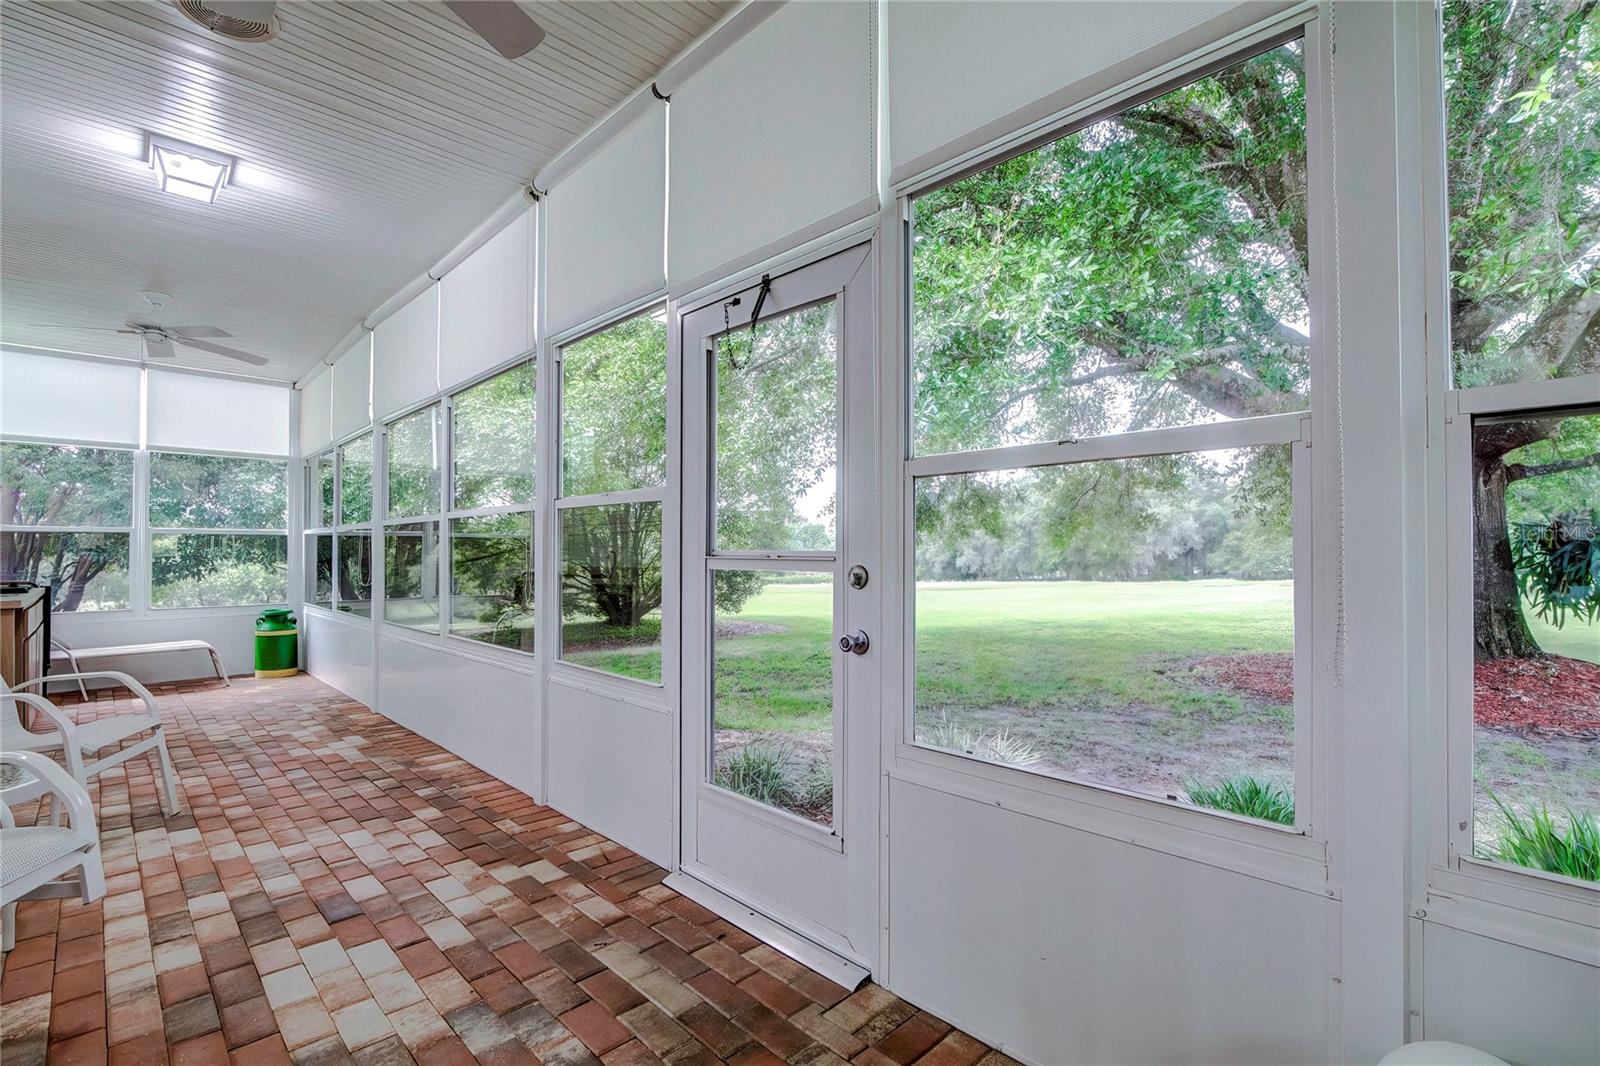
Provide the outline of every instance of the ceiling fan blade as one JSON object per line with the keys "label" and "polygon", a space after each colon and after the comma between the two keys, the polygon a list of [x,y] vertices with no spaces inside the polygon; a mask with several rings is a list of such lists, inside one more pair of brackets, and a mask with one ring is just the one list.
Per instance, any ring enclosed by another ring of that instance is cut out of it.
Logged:
{"label": "ceiling fan blade", "polygon": [[445,0],[446,6],[500,54],[507,59],[517,59],[536,47],[546,37],[543,29],[512,0]]}
{"label": "ceiling fan blade", "polygon": [[175,337],[174,340],[179,344],[199,350],[258,366],[267,364],[269,360],[264,357],[225,346],[187,337]]}
{"label": "ceiling fan blade", "polygon": [[84,331],[95,331],[121,333],[137,333],[137,330],[102,327],[94,327],[71,325],[47,324],[30,324],[30,328],[61,329],[70,329]]}
{"label": "ceiling fan blade", "polygon": [[177,355],[168,337],[158,335],[148,334],[144,336],[145,349],[147,357],[164,359],[173,358]]}
{"label": "ceiling fan blade", "polygon": [[164,327],[168,332],[182,338],[225,338],[233,336],[229,332],[218,327],[206,325],[190,325],[186,326],[172,326]]}

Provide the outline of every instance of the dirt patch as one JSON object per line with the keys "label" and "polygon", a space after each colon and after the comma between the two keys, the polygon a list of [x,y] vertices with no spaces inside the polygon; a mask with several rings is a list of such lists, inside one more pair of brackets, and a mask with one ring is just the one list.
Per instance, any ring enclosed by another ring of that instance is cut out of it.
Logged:
{"label": "dirt patch", "polygon": [[1507,659],[1475,664],[1474,718],[1477,725],[1524,732],[1583,738],[1600,737],[1600,665],[1560,656],[1539,659]]}
{"label": "dirt patch", "polygon": [[1278,705],[1293,705],[1293,656],[1287,652],[1209,656],[1195,660],[1189,666],[1200,679],[1240,694]]}
{"label": "dirt patch", "polygon": [[715,626],[715,636],[720,639],[729,639],[752,636],[781,634],[788,631],[788,627],[781,625],[755,621],[730,619],[718,621]]}

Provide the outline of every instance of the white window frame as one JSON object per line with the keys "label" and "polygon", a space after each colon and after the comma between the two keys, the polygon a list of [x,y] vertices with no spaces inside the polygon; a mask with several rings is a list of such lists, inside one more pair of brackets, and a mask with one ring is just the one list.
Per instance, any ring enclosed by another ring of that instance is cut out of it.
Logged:
{"label": "white window frame", "polygon": [[[304,606],[358,624],[367,624],[372,616],[340,609],[339,588],[340,562],[339,541],[342,536],[368,536],[370,558],[375,566],[381,564],[374,551],[373,539],[379,500],[376,480],[381,476],[376,429],[368,427],[350,435],[304,459],[302,483],[305,503],[303,514],[321,521],[321,496],[315,468],[321,459],[333,457],[333,525],[309,524],[301,531],[305,564],[303,568],[301,598]],[[342,523],[342,480],[345,448],[368,434],[373,435],[373,514],[367,523]],[[315,550],[304,551],[308,537],[312,546],[319,534],[331,537],[333,566],[328,607],[315,602],[316,564]],[[369,588],[377,592],[377,575],[369,570]],[[378,608],[376,595],[368,602]]]}
{"label": "white window frame", "polygon": [[[1320,535],[1334,523],[1330,449],[1311,450],[1311,422],[1330,418],[1334,392],[1325,330],[1314,331],[1311,341],[1312,382],[1307,410],[1288,414],[1056,443],[1029,444],[965,453],[917,456],[911,454],[911,200],[918,195],[1009,158],[1298,36],[1304,40],[1307,113],[1308,211],[1314,278],[1331,278],[1330,203],[1327,193],[1327,36],[1315,6],[1301,5],[993,143],[894,186],[898,227],[885,226],[899,248],[886,259],[886,285],[899,294],[900,306],[885,324],[884,345],[898,357],[884,361],[884,419],[897,434],[884,466],[884,479],[901,493],[900,507],[886,514],[886,603],[902,598],[904,639],[899,670],[885,671],[885,705],[901,713],[886,715],[884,743],[893,752],[889,776],[1293,887],[1337,899],[1340,875],[1328,841],[1338,838],[1337,811],[1328,794],[1336,773],[1328,740],[1328,669],[1332,632],[1331,541]],[[1275,443],[1294,447],[1295,687],[1296,827],[1279,826],[1088,782],[1065,780],[922,747],[910,742],[914,699],[914,531],[911,506],[914,477]],[[1312,320],[1325,323],[1333,305],[1331,286],[1316,281],[1310,295]]]}
{"label": "white window frame", "polygon": [[1525,412],[1534,417],[1554,409],[1600,405],[1600,375],[1462,388],[1454,386],[1449,333],[1449,251],[1443,71],[1443,10],[1437,5],[1418,16],[1429,27],[1421,36],[1422,197],[1426,246],[1424,252],[1430,486],[1425,507],[1428,541],[1446,545],[1428,564],[1429,607],[1428,748],[1424,755],[1426,794],[1423,804],[1425,876],[1410,910],[1414,917],[1548,951],[1592,966],[1600,963],[1600,885],[1474,856],[1473,764],[1474,562],[1470,451],[1475,417]]}
{"label": "white window frame", "polygon": [[[144,461],[146,465],[144,515],[147,525],[146,550],[143,555],[144,579],[149,596],[148,607],[152,614],[158,612],[164,616],[172,612],[214,609],[251,609],[273,606],[287,606],[290,596],[288,511],[291,492],[290,476],[291,466],[287,458],[265,454],[190,448],[154,448],[146,450]],[[284,526],[272,528],[232,527],[177,527],[157,526],[149,521],[150,502],[148,464],[155,455],[194,456],[271,462],[282,468],[284,483]],[[285,596],[280,600],[196,607],[162,607],[155,604],[154,581],[154,539],[158,536],[179,536],[204,535],[277,536],[283,540],[285,567]]]}
{"label": "white window frame", "polygon": [[[63,525],[4,525],[4,531],[52,534],[94,534],[125,535],[128,539],[128,560],[127,565],[128,605],[120,608],[58,613],[58,617],[119,618],[142,616],[148,604],[148,577],[150,569],[149,536],[140,537],[147,517],[147,453],[135,445],[113,444],[86,440],[15,435],[4,435],[0,440],[7,444],[30,445],[49,447],[62,446],[126,452],[130,454],[131,466],[129,525],[111,526]],[[217,610],[223,608],[192,608],[192,610]]]}
{"label": "white window frame", "polygon": [[[529,352],[522,357],[454,388],[442,397],[443,471],[442,511],[439,536],[441,563],[441,631],[446,638],[474,649],[515,656],[524,661],[531,661],[540,648],[541,638],[537,621],[540,590],[536,572],[539,544],[539,499],[538,436],[541,428],[538,416],[538,359]],[[530,610],[534,619],[533,651],[511,648],[455,633],[453,609],[454,581],[453,520],[501,515],[526,514],[529,522],[529,563],[534,579],[533,601]],[[517,503],[464,508],[455,508],[456,472],[456,434],[455,401],[457,396],[479,385],[524,366],[528,366],[535,382],[532,411],[535,451],[532,487],[528,499]]]}
{"label": "white window frame", "polygon": [[[448,598],[445,586],[447,579],[445,560],[447,549],[442,521],[446,473],[452,458],[450,453],[445,399],[437,395],[387,417],[374,431],[375,458],[374,467],[374,524],[376,535],[374,550],[374,567],[383,569],[382,595],[376,599],[374,614],[384,625],[387,631],[404,633],[420,639],[442,639],[447,627]],[[436,602],[439,610],[439,624],[436,632],[392,621],[386,616],[390,597],[387,568],[387,545],[390,531],[396,527],[431,523],[435,525]],[[391,434],[395,424],[430,409],[437,409],[434,419],[438,467],[435,473],[436,507],[430,511],[413,515],[390,515],[389,498]],[[380,478],[381,490],[376,483]]]}
{"label": "white window frame", "polygon": [[[669,621],[676,616],[668,567],[674,564],[669,554],[673,536],[667,524],[676,520],[667,505],[669,486],[674,488],[670,458],[677,442],[672,438],[671,385],[673,371],[672,336],[677,319],[667,301],[660,294],[654,294],[596,322],[585,324],[551,343],[554,366],[553,485],[552,553],[555,563],[551,578],[556,590],[553,613],[555,629],[552,640],[551,670],[570,677],[591,679],[626,689],[643,689],[657,696],[664,695],[669,669],[666,658],[677,645],[668,636]],[[662,577],[663,589],[661,645],[662,655],[661,679],[654,681],[629,677],[563,658],[563,619],[561,591],[565,564],[563,527],[564,511],[599,506],[656,502],[662,523]],[[668,429],[662,481],[657,485],[573,496],[566,496],[565,473],[565,392],[564,381],[565,349],[637,318],[660,313],[663,319],[666,383],[662,397],[662,413]]]}

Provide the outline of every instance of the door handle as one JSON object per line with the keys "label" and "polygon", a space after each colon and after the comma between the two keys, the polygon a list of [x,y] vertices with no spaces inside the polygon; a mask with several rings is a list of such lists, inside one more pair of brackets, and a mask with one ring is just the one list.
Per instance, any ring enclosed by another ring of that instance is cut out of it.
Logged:
{"label": "door handle", "polygon": [[863,656],[870,648],[870,638],[864,630],[858,630],[854,633],[841,635],[838,640],[839,650]]}

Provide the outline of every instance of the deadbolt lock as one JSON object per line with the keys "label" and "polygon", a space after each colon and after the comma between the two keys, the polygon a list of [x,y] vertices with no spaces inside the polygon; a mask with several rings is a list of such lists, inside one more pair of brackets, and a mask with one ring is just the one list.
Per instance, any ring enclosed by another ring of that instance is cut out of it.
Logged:
{"label": "deadbolt lock", "polygon": [[869,580],[868,570],[863,566],[858,564],[851,567],[848,573],[848,580],[851,587],[858,590],[867,587]]}

